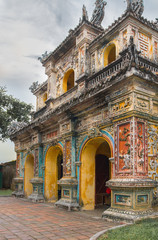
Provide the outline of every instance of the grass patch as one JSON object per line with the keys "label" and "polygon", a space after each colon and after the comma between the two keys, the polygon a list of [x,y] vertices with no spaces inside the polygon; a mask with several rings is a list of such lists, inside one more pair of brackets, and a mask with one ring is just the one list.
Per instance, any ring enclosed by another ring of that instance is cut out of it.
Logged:
{"label": "grass patch", "polygon": [[12,194],[12,190],[8,189],[6,190],[0,190],[0,196],[11,196]]}
{"label": "grass patch", "polygon": [[132,225],[131,225],[114,230],[110,230],[103,235],[97,240],[157,240],[158,238],[158,218],[154,218],[150,219],[146,219],[138,222]]}

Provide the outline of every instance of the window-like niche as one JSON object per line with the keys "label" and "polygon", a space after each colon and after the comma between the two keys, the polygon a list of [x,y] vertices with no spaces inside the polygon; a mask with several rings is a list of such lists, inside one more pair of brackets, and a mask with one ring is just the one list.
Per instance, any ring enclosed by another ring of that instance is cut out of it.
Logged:
{"label": "window-like niche", "polygon": [[44,93],[43,98],[43,103],[45,103],[47,99],[47,93]]}
{"label": "window-like niche", "polygon": [[116,47],[114,43],[111,44],[105,49],[104,54],[104,66],[106,66],[110,64],[111,63],[116,60]]}
{"label": "window-like niche", "polygon": [[64,92],[68,92],[67,91],[74,87],[74,71],[75,70],[71,69],[67,71],[64,76],[63,81],[63,88]]}

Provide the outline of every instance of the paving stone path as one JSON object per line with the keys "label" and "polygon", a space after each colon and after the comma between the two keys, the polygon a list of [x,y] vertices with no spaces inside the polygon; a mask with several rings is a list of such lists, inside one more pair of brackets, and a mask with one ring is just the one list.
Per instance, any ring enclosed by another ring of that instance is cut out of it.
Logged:
{"label": "paving stone path", "polygon": [[105,229],[107,229],[119,225],[115,223],[107,222],[101,219],[97,219],[92,215],[87,214],[84,212],[69,212],[64,209],[59,209],[54,206],[50,204],[42,203],[33,203],[19,199],[14,198],[10,197],[0,197],[0,240],[9,239],[14,240],[26,240],[41,239],[45,240],[49,239],[58,240],[74,240],[89,239],[96,233]]}

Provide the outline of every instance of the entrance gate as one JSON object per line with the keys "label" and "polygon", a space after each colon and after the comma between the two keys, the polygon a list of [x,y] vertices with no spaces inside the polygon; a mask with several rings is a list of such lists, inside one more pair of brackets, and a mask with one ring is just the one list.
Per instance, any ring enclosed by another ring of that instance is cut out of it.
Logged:
{"label": "entrance gate", "polygon": [[110,194],[106,193],[106,183],[109,179],[109,159],[104,155],[99,154],[101,155],[96,155],[95,162],[95,207],[101,206],[105,204],[109,204],[109,195]]}
{"label": "entrance gate", "polygon": [[111,175],[110,171],[111,171],[109,160],[108,160],[111,156],[111,151],[110,146],[104,137],[97,137],[96,138],[90,139],[84,146],[81,153],[81,160],[80,185],[80,203],[83,207],[83,209],[88,210],[93,210],[94,208],[104,204],[109,204],[110,200],[110,194],[106,194],[106,181],[108,181]]}

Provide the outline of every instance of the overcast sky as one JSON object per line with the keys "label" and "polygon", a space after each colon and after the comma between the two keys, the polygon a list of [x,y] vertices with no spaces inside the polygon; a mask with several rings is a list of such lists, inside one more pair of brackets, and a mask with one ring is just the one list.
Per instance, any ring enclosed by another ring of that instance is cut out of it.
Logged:
{"label": "overcast sky", "polygon": [[[39,81],[40,84],[48,78],[44,74],[44,69],[41,64],[37,59],[46,51],[53,51],[64,39],[68,34],[69,29],[72,29],[76,27],[82,14],[82,5],[85,4],[88,11],[89,19],[91,17],[94,6],[95,0],[0,0],[0,86],[7,86],[8,93],[21,100],[35,105],[35,98],[30,91],[29,88],[33,81]],[[126,1],[122,0],[107,0],[107,5],[105,8],[105,16],[102,25],[105,28],[121,15],[126,10]],[[13,144],[9,141],[6,143],[0,143],[0,162],[10,161],[16,158],[14,151]],[[145,10],[143,15],[150,20],[155,20],[158,16],[158,0],[144,0]]]}

